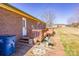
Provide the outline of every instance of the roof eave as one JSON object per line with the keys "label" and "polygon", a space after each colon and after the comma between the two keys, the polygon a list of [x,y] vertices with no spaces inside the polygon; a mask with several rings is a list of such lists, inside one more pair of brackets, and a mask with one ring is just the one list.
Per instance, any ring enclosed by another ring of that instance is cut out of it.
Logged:
{"label": "roof eave", "polygon": [[14,7],[6,3],[0,3],[0,7],[8,10],[16,13],[25,17],[27,17],[31,19],[32,20],[46,24],[46,23],[32,16],[27,13],[25,13],[25,12]]}

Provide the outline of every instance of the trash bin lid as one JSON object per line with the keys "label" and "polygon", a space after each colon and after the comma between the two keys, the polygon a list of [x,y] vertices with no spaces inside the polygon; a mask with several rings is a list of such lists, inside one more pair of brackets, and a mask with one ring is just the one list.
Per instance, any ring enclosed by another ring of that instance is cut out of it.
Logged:
{"label": "trash bin lid", "polygon": [[15,36],[17,35],[0,35],[0,37],[8,37]]}

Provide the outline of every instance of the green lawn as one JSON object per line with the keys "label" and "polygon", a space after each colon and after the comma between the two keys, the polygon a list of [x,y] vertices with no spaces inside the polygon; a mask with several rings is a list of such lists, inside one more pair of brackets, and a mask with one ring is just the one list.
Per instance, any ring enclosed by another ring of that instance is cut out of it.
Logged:
{"label": "green lawn", "polygon": [[60,28],[56,29],[57,32],[60,36],[61,41],[64,47],[65,55],[70,56],[79,56],[79,29],[75,28],[71,28],[65,27],[67,28]]}

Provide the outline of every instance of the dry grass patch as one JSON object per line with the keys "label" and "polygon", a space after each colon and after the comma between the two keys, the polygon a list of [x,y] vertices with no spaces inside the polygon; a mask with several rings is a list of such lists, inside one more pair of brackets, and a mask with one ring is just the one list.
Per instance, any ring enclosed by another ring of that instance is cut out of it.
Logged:
{"label": "dry grass patch", "polygon": [[[79,30],[79,29],[69,28],[58,28],[60,29],[56,29],[57,33],[60,35],[61,41],[64,47],[65,55],[72,56],[79,56],[79,32],[78,34]],[[76,32],[76,30],[77,30],[77,31]]]}

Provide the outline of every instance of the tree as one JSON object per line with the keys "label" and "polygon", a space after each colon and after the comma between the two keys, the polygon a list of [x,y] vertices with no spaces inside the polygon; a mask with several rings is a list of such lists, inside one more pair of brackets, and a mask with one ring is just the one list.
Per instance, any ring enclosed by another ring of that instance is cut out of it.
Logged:
{"label": "tree", "polygon": [[77,21],[76,17],[73,17],[73,16],[68,19],[68,24],[76,23]]}
{"label": "tree", "polygon": [[74,11],[73,16],[68,19],[68,24],[74,25],[78,25],[79,23],[79,8],[76,8]]}
{"label": "tree", "polygon": [[75,16],[73,16],[68,20],[68,24],[74,27],[78,27],[79,25],[79,18],[76,14]]}
{"label": "tree", "polygon": [[52,27],[54,23],[55,15],[52,10],[47,10],[42,16],[45,21],[46,19],[46,26],[48,27]]}

